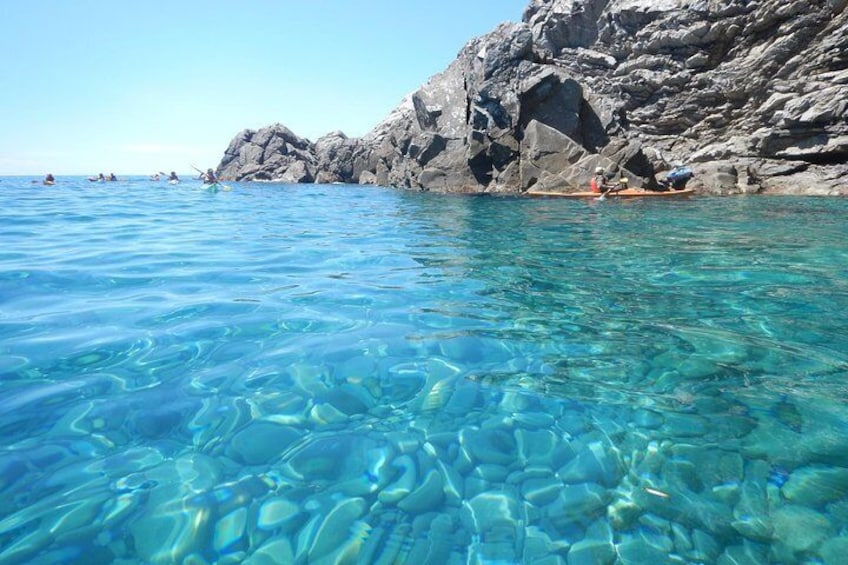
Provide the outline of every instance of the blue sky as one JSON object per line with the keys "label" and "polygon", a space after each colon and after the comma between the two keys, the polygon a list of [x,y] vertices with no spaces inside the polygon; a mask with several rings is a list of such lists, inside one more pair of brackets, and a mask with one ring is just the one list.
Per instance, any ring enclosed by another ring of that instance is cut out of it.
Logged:
{"label": "blue sky", "polygon": [[231,139],[241,130],[279,122],[311,141],[338,128],[350,136],[363,135],[381,120],[410,92],[447,67],[467,40],[490,31],[503,21],[519,21],[528,0],[208,0],[0,0],[0,120],[0,175],[89,174],[99,173],[147,174],[160,170],[190,172],[192,163],[204,168],[217,165]]}

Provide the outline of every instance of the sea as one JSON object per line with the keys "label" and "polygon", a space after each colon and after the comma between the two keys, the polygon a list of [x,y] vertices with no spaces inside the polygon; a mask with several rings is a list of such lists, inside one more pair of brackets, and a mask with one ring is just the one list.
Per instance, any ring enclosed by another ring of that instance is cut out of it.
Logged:
{"label": "sea", "polygon": [[210,192],[194,179],[175,186],[139,177],[104,183],[59,177],[53,187],[28,177],[0,179],[0,564],[540,564],[845,564],[848,535],[848,199],[756,196],[604,201],[437,194],[367,186],[227,183]]}

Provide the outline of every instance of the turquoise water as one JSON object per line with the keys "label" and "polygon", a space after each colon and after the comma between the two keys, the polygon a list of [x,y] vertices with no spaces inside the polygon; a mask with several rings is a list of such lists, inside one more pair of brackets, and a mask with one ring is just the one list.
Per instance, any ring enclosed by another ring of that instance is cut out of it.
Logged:
{"label": "turquoise water", "polygon": [[608,202],[442,196],[354,186],[232,184],[232,191],[205,192],[195,180],[175,186],[139,180],[100,184],[63,179],[54,187],[3,177],[0,196],[0,563],[540,563],[839,563],[848,546],[848,200],[775,197]]}

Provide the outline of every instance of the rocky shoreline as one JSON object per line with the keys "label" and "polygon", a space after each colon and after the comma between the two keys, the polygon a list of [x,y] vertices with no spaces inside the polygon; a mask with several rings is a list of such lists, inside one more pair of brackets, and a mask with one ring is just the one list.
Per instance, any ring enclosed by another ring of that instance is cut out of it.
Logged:
{"label": "rocky shoreline", "polygon": [[696,173],[689,186],[701,192],[715,194],[772,193],[822,195],[848,194],[848,27],[847,0],[532,0],[519,23],[505,23],[485,36],[469,41],[450,66],[404,99],[388,117],[362,138],[349,138],[341,132],[330,133],[312,143],[279,124],[240,132],[230,143],[219,166],[218,176],[231,180],[267,180],[298,183],[358,183],[443,192],[520,193],[528,190],[569,191],[584,189],[596,166],[628,177],[632,186],[652,186],[677,162],[686,162]]}

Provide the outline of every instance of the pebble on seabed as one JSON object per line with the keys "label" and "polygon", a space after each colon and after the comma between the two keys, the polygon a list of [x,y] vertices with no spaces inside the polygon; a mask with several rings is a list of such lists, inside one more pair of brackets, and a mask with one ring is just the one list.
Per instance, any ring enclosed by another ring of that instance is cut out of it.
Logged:
{"label": "pebble on seabed", "polygon": [[[316,402],[284,402],[293,412],[243,424],[216,448],[230,457],[186,456],[174,461],[149,448],[89,469],[129,501],[118,505],[103,499],[89,505],[61,504],[49,507],[51,536],[28,535],[9,544],[0,555],[27,558],[50,550],[53,540],[75,535],[102,513],[114,528],[127,521],[137,555],[154,564],[198,557],[206,540],[222,558],[261,564],[282,555],[297,561],[333,561],[371,556],[376,562],[414,557],[425,561],[434,555],[449,564],[470,556],[516,562],[673,562],[803,562],[817,559],[832,565],[848,552],[848,538],[843,536],[848,513],[843,501],[848,490],[848,468],[825,463],[805,447],[789,462],[787,453],[752,441],[780,441],[785,435],[763,433],[764,424],[722,430],[734,439],[723,444],[695,444],[693,434],[715,433],[699,419],[638,408],[616,408],[603,417],[546,399],[529,400],[513,395],[498,402],[484,403],[485,387],[464,381],[459,388],[424,386],[417,393],[430,409],[405,430],[367,413],[392,398],[364,399],[356,394],[326,394],[333,418],[309,419]],[[34,508],[0,520],[0,532],[8,532],[37,514]],[[116,557],[128,554],[130,545],[104,537]],[[500,412],[504,406],[539,410],[516,417]],[[834,449],[825,435],[813,443],[817,450]],[[225,481],[248,466],[255,474]],[[778,453],[780,465],[771,461],[759,453]],[[449,413],[439,411],[436,401],[457,409]],[[776,483],[775,468],[785,469]],[[463,414],[458,407],[478,407]],[[818,410],[839,411],[832,405]]]}

